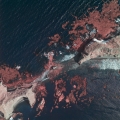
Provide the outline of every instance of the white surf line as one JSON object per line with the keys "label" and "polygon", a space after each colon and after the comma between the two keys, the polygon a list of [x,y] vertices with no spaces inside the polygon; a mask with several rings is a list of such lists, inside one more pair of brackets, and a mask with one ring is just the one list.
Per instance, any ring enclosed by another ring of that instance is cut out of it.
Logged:
{"label": "white surf line", "polygon": [[75,57],[75,54],[71,54],[69,55],[65,55],[60,61],[62,62],[67,61]]}
{"label": "white surf line", "polygon": [[[106,58],[104,59],[97,59],[93,60],[95,59],[91,60],[90,59],[91,63],[90,65],[93,69],[93,67],[96,68],[106,70],[104,69],[109,69],[113,70],[111,69],[116,70],[120,70],[120,66],[119,62],[120,64],[120,59],[115,59],[107,58],[109,59]],[[92,62],[93,61],[95,62]],[[98,61],[99,61],[99,62],[98,63]]]}
{"label": "white surf line", "polygon": [[41,82],[45,81],[45,80],[49,79],[47,76],[49,72],[49,70],[45,70],[47,71],[43,72],[43,74],[41,75],[32,82],[32,83]]}
{"label": "white surf line", "polygon": [[100,44],[106,44],[107,41],[106,41],[102,39],[103,40],[99,40],[95,38],[92,40]]}

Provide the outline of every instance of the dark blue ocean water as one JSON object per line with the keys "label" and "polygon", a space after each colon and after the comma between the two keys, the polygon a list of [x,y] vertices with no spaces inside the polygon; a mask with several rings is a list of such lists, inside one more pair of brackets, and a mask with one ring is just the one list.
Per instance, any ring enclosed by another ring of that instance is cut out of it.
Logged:
{"label": "dark blue ocean water", "polygon": [[[1,0],[0,3],[0,64],[4,63],[12,67],[16,65],[18,65],[22,66],[23,71],[27,70],[31,72],[39,71],[41,64],[39,63],[43,63],[44,59],[41,58],[42,53],[45,51],[49,51],[50,47],[48,48],[47,44],[49,40],[48,37],[53,35],[56,33],[64,33],[64,32],[61,27],[62,24],[69,20],[72,21],[74,18],[70,15],[72,14],[77,16],[81,16],[85,14],[87,9],[87,8],[97,6],[99,6],[99,10],[100,9],[102,5],[102,1],[100,0],[75,0],[77,1],[69,0],[70,1],[64,0],[33,0]],[[38,57],[35,56],[34,51],[37,55],[39,53]]]}

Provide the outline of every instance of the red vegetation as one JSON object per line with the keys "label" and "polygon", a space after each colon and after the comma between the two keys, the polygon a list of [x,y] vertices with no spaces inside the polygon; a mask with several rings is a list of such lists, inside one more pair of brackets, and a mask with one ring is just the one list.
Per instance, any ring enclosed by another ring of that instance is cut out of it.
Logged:
{"label": "red vegetation", "polygon": [[36,94],[36,99],[39,104],[38,105],[36,111],[37,109],[38,113],[37,115],[40,115],[41,111],[44,109],[46,101],[45,103],[45,99],[47,95],[47,91],[45,85],[42,84],[42,85],[35,86],[37,87],[34,89],[34,91]]}
{"label": "red vegetation", "polygon": [[70,25],[72,26],[72,30],[69,31],[69,34],[73,34],[77,37],[79,37],[80,34],[83,34],[87,32],[86,27],[85,28],[86,21],[84,19],[78,20],[77,17],[75,21],[72,21],[74,22]]}
{"label": "red vegetation", "polygon": [[68,26],[69,21],[65,22],[63,25],[62,23],[62,28],[65,29],[66,29],[67,24]]}
{"label": "red vegetation", "polygon": [[[41,115],[42,111],[44,114],[44,108],[48,109],[48,113],[49,113],[55,110],[53,109],[63,108],[61,109],[70,108],[73,104],[73,107],[75,103],[77,105],[81,108],[84,108],[85,106],[89,106],[93,98],[94,97],[87,97],[86,87],[87,87],[86,79],[82,79],[81,77],[77,76],[74,77],[70,79],[72,80],[68,81],[61,79],[52,81],[48,83],[46,83],[45,87],[44,85],[40,85],[36,87],[35,91],[36,93],[37,101],[39,102],[38,106],[39,110],[39,115]],[[45,112],[46,114],[46,111]]]}
{"label": "red vegetation", "polygon": [[[105,14],[101,12],[101,13],[98,11],[94,11],[90,13],[89,14],[89,18],[87,22],[86,20],[87,23],[92,24],[97,28],[98,35],[99,33],[101,35],[101,39],[102,37],[103,39],[107,37],[107,34],[108,36],[111,32],[116,31],[114,29],[117,25],[114,20],[115,19],[111,19],[109,16],[105,16]],[[111,13],[110,16],[112,15]],[[117,15],[116,16],[117,18]]]}
{"label": "red vegetation", "polygon": [[[118,26],[115,22],[115,18],[117,18],[120,14],[120,5],[119,7],[118,2],[117,0],[113,0],[107,3],[104,3],[103,6],[102,11],[100,12],[96,10],[95,10],[91,12],[89,10],[91,9],[88,9],[88,11],[89,15],[82,18],[83,19],[78,19],[75,15],[75,20],[71,25],[72,29],[70,31],[69,29],[69,34],[73,36],[74,36],[74,40],[73,38],[69,38],[73,40],[73,44],[72,48],[75,50],[78,50],[81,46],[81,45],[83,42],[81,38],[79,37],[83,35],[90,32],[86,29],[86,24],[93,24],[94,28],[98,29],[97,30],[97,34],[93,36],[89,37],[91,38],[86,38],[88,39],[95,37],[101,39],[107,38],[107,37],[110,33],[115,31],[116,26]],[[61,27],[66,28],[63,26],[66,26],[67,22]]]}
{"label": "red vegetation", "polygon": [[[74,86],[75,85],[77,87],[74,87],[78,90],[80,90],[82,88],[83,91],[85,88],[85,92],[86,90],[87,84],[86,79],[87,78],[83,79],[79,76],[75,76],[71,79],[70,84]],[[86,93],[85,94],[86,96]]]}
{"label": "red vegetation", "polygon": [[60,39],[61,38],[59,34],[55,34],[54,36],[50,37],[49,36],[50,42],[48,44],[49,46],[53,44],[53,43],[57,43]]}
{"label": "red vegetation", "polygon": [[20,75],[20,73],[17,69],[8,67],[9,66],[3,65],[1,66],[0,67],[0,76],[1,80],[3,83],[4,84],[8,87],[15,87],[19,86],[19,87],[23,85],[25,83],[31,83],[35,78],[34,76],[33,78],[31,74],[27,72],[23,74],[22,72]]}
{"label": "red vegetation", "polygon": [[[71,91],[68,96],[67,99],[68,100],[73,103],[76,104],[79,102],[81,101],[79,100],[84,100],[84,98],[83,97],[87,95],[86,88],[87,87],[86,84],[87,86],[86,79],[82,79],[81,77],[77,76],[76,76],[71,79],[70,83],[72,87]],[[89,101],[88,98],[87,100]]]}
{"label": "red vegetation", "polygon": [[55,82],[55,93],[56,103],[59,102],[60,102],[64,99],[65,95],[64,97],[64,92],[66,92],[66,82],[61,79],[56,81]]}
{"label": "red vegetation", "polygon": [[104,5],[103,5],[101,14],[105,16],[103,17],[110,18],[112,20],[113,20],[118,16],[120,15],[120,7],[118,3],[118,0],[112,0],[112,1],[108,3],[104,3]]}
{"label": "red vegetation", "polygon": [[1,117],[0,116],[0,120],[5,120],[5,118]]}
{"label": "red vegetation", "polygon": [[35,88],[36,96],[38,99],[42,97],[46,97],[47,93],[47,91],[45,85],[41,84],[43,85],[39,85]]}
{"label": "red vegetation", "polygon": [[17,79],[20,78],[21,75],[20,74],[16,69],[13,69],[9,67],[2,65],[0,68],[0,75],[2,80],[4,84],[10,83],[16,81],[13,79]]}
{"label": "red vegetation", "polygon": [[77,38],[77,39],[73,41],[72,49],[77,50],[80,48],[83,43],[83,41],[79,38]]}

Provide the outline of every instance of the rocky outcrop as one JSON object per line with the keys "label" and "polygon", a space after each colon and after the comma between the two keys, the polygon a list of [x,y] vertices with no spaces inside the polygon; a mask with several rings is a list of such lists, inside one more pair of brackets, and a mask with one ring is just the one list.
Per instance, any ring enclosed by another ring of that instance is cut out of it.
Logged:
{"label": "rocky outcrop", "polygon": [[0,107],[0,111],[4,113],[5,118],[7,118],[7,119],[11,116],[13,111],[14,111],[15,106],[21,102],[21,101],[25,99],[22,98],[28,98],[29,102],[31,106],[35,103],[36,99],[35,101],[35,94],[36,93],[32,92],[32,88],[28,89],[24,88],[18,89],[14,91],[10,92],[7,92],[7,87],[6,87],[2,85],[0,85],[0,92],[1,90],[0,95],[0,103],[1,101]]}
{"label": "rocky outcrop", "polygon": [[120,36],[118,36],[114,38],[109,40],[109,41],[106,42],[106,44],[102,44],[97,42],[92,42],[88,45],[86,46],[84,51],[86,51],[84,52],[88,54],[86,55],[87,54],[82,54],[83,57],[84,58],[80,59],[79,63],[82,64],[82,63],[91,59],[98,58],[96,59],[105,58],[119,58],[120,56]]}

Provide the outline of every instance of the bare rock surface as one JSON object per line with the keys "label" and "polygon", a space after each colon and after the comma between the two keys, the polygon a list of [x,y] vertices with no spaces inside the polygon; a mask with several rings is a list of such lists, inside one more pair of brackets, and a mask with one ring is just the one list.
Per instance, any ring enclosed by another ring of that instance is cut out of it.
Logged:
{"label": "bare rock surface", "polygon": [[7,94],[7,88],[6,87],[1,84],[3,83],[0,83],[0,104],[2,104],[2,103],[5,98]]}
{"label": "bare rock surface", "polygon": [[11,116],[13,111],[14,111],[15,106],[19,103],[23,101],[23,98],[28,98],[29,102],[31,106],[35,103],[35,94],[36,93],[32,92],[32,88],[28,89],[24,88],[15,90],[16,91],[8,92],[7,93],[7,88],[2,85],[0,85],[0,92],[1,90],[0,95],[0,102],[1,100],[0,111],[2,111],[4,114],[5,118],[7,118],[7,119]]}
{"label": "bare rock surface", "polygon": [[86,61],[91,60],[89,59],[100,58],[119,58],[120,56],[120,36],[119,36],[115,37],[116,38],[110,40],[105,44],[100,44],[96,42],[91,42],[91,45],[90,43],[87,47],[86,45],[85,52],[89,55],[83,55],[83,58],[78,62],[81,64]]}

